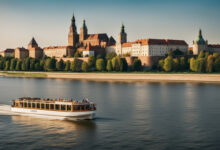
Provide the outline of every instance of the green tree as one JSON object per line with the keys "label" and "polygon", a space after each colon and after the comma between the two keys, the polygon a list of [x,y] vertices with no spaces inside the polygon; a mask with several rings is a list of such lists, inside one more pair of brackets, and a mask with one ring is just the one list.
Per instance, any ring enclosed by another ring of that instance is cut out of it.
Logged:
{"label": "green tree", "polygon": [[196,62],[195,58],[191,58],[190,61],[190,70],[192,71],[196,71]]}
{"label": "green tree", "polygon": [[187,68],[187,64],[185,58],[186,57],[181,57],[180,60],[180,70],[186,70]]}
{"label": "green tree", "polygon": [[22,60],[21,69],[22,71],[26,71],[26,65],[25,60]]}
{"label": "green tree", "polygon": [[198,54],[198,58],[204,58],[205,56],[205,55],[204,51],[200,51],[199,56]]}
{"label": "green tree", "polygon": [[35,59],[31,58],[33,59],[30,59],[30,70],[32,70],[32,72],[35,68],[34,69],[35,65]]}
{"label": "green tree", "polygon": [[96,60],[96,69],[99,71],[104,71],[105,69],[105,63],[104,59],[100,58]]}
{"label": "green tree", "polygon": [[210,73],[213,72],[213,56],[211,55],[209,56],[208,57],[206,67],[206,72]]}
{"label": "green tree", "polygon": [[45,61],[46,60],[42,59],[40,61],[40,70],[43,70],[41,71],[45,70]]}
{"label": "green tree", "polygon": [[128,66],[127,62],[125,58],[121,58],[120,61],[120,71],[127,71],[128,70]]}
{"label": "green tree", "polygon": [[56,62],[54,58],[47,58],[45,64],[45,70],[48,71],[54,71],[55,70],[55,66]]}
{"label": "green tree", "polygon": [[17,60],[16,62],[16,59],[11,59],[10,68],[11,71],[15,70],[16,64]]}
{"label": "green tree", "polygon": [[10,68],[10,61],[9,60],[5,62],[5,66],[4,70],[9,70]]}
{"label": "green tree", "polygon": [[177,56],[178,55],[184,55],[184,53],[178,49],[177,48],[174,52],[173,50],[173,55]]}
{"label": "green tree", "polygon": [[122,68],[123,70],[121,62],[121,58],[118,56],[117,56],[113,58],[112,61],[112,65],[113,71],[121,71]]}
{"label": "green tree", "polygon": [[189,55],[193,55],[193,51],[191,50],[189,50],[188,53]]}
{"label": "green tree", "polygon": [[172,71],[173,67],[173,60],[171,56],[169,56],[164,60],[164,64],[163,69],[167,72],[168,72]]}
{"label": "green tree", "polygon": [[16,66],[15,70],[18,71],[22,70],[21,69],[22,60],[21,62],[21,60],[17,60]]}
{"label": "green tree", "polygon": [[38,71],[41,70],[40,63],[38,62],[36,62],[34,66],[34,70]]}
{"label": "green tree", "polygon": [[70,71],[70,61],[68,61],[70,60],[66,61],[65,65],[65,69],[63,70],[68,71]]}
{"label": "green tree", "polygon": [[162,60],[159,60],[158,65],[159,70],[163,70],[164,63],[164,59],[160,59]]}
{"label": "green tree", "polygon": [[180,63],[178,58],[174,58],[173,61],[173,70],[175,71],[179,71],[180,69]]}
{"label": "green tree", "polygon": [[82,71],[81,70],[81,63],[79,59],[75,58],[73,62],[72,60],[70,67],[71,71],[76,72]]}
{"label": "green tree", "polygon": [[168,56],[172,57],[173,55],[173,51],[172,50],[168,50]]}
{"label": "green tree", "polygon": [[196,61],[196,72],[205,72],[205,58],[197,58]]}
{"label": "green tree", "polygon": [[82,57],[82,53],[78,51],[76,51],[76,54],[75,52],[74,57]]}
{"label": "green tree", "polygon": [[87,62],[84,61],[82,64],[82,69],[80,69],[84,72],[88,72],[89,67]]}
{"label": "green tree", "polygon": [[214,66],[214,71],[219,72],[220,72],[220,56],[216,58],[215,57]]}
{"label": "green tree", "polygon": [[140,60],[136,58],[136,60],[135,58],[132,64],[132,71],[141,71],[142,69],[142,65]]}
{"label": "green tree", "polygon": [[0,60],[0,70],[3,70],[4,68],[4,60]]}
{"label": "green tree", "polygon": [[116,53],[114,52],[110,52],[112,53],[108,53],[105,58],[107,59],[105,60],[112,60],[112,57],[113,59],[116,55]]}
{"label": "green tree", "polygon": [[25,69],[26,71],[30,70],[30,58],[26,58],[25,61]]}
{"label": "green tree", "polygon": [[88,61],[88,62],[89,69],[93,70],[91,69],[95,69],[96,65],[96,60],[94,56],[89,56]]}
{"label": "green tree", "polygon": [[106,70],[110,72],[112,71],[112,64],[111,60],[109,60],[107,61]]}
{"label": "green tree", "polygon": [[65,70],[64,69],[64,62],[61,58],[61,60],[56,62],[56,70],[61,71]]}

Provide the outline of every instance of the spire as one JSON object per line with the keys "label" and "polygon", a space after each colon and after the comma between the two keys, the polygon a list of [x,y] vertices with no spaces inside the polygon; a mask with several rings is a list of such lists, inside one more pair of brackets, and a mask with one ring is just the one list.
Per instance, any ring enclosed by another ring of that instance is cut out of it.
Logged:
{"label": "spire", "polygon": [[86,22],[84,18],[82,28],[85,29],[87,29]]}
{"label": "spire", "polygon": [[123,22],[121,28],[121,33],[125,33],[124,27],[125,29]]}
{"label": "spire", "polygon": [[72,26],[75,25],[75,19],[74,12],[71,20],[72,22],[71,26],[72,24]]}
{"label": "spire", "polygon": [[34,46],[38,45],[35,39],[34,38],[33,36],[31,40],[29,43],[29,45]]}

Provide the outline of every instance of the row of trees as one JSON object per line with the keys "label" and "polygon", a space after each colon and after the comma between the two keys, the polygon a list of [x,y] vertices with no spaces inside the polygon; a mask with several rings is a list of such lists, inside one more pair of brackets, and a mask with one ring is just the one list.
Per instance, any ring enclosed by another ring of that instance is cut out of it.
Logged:
{"label": "row of trees", "polygon": [[220,72],[220,54],[218,53],[212,53],[201,51],[199,55],[196,57],[189,58],[185,57],[177,57],[171,52],[169,52],[167,57],[165,59],[161,59],[158,63],[158,65],[156,69],[163,71],[169,72],[173,71],[177,72],[182,71],[204,72],[210,73],[215,72]]}
{"label": "row of trees", "polygon": [[88,62],[82,61],[76,57],[73,61],[68,61],[64,62],[62,59],[58,61],[54,58],[49,58],[51,57],[40,59],[29,58],[23,59],[18,59],[10,57],[0,57],[0,70],[21,71],[68,71],[75,72],[102,71],[110,71],[108,72],[114,71],[118,72],[133,71],[140,71],[142,70],[141,61],[137,59],[136,58],[133,62],[132,67],[128,67],[128,65],[125,59],[118,56],[117,57],[115,53],[111,53],[104,56],[99,55],[98,57],[91,56],[88,58]]}

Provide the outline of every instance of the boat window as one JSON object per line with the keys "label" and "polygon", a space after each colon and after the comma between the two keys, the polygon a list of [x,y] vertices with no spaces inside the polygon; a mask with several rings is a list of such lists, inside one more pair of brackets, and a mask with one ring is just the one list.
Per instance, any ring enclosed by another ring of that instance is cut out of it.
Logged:
{"label": "boat window", "polygon": [[20,107],[23,107],[23,102],[20,102]]}
{"label": "boat window", "polygon": [[27,103],[25,101],[24,106],[25,107],[27,107]]}
{"label": "boat window", "polygon": [[84,110],[85,106],[81,106],[81,110]]}
{"label": "boat window", "polygon": [[44,109],[44,103],[42,103],[41,106],[42,109]]}
{"label": "boat window", "polygon": [[67,111],[71,111],[71,105],[67,105]]}
{"label": "boat window", "polygon": [[61,110],[66,110],[65,107],[67,105],[61,105]]}
{"label": "boat window", "polygon": [[49,109],[49,104],[46,104],[46,109]]}
{"label": "boat window", "polygon": [[54,109],[54,104],[50,104],[50,109]]}
{"label": "boat window", "polygon": [[31,107],[31,103],[28,103],[28,107],[30,108]]}
{"label": "boat window", "polygon": [[55,106],[56,111],[57,110],[59,110],[59,105],[57,103]]}
{"label": "boat window", "polygon": [[37,103],[37,107],[39,110],[40,106],[40,103]]}
{"label": "boat window", "polygon": [[79,110],[79,106],[74,106],[74,110]]}
{"label": "boat window", "polygon": [[32,103],[32,108],[35,108],[36,106],[36,104],[34,103]]}

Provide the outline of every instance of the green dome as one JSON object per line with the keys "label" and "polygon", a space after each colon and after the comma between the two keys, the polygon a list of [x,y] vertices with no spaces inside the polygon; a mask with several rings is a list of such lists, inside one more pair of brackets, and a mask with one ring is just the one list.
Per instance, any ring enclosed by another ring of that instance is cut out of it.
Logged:
{"label": "green dome", "polygon": [[195,42],[200,45],[202,45],[206,44],[206,42],[203,38],[201,28],[199,31],[199,34]]}

